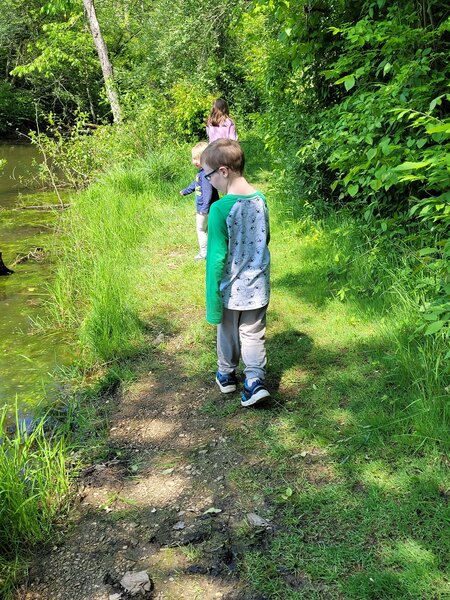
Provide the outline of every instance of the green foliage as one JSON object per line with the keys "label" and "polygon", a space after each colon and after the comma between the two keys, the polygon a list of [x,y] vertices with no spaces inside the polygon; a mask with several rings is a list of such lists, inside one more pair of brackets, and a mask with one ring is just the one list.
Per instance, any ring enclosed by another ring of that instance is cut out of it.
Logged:
{"label": "green foliage", "polygon": [[[98,81],[99,65],[90,33],[86,30],[83,13],[78,10],[72,14],[44,24],[36,39],[28,45],[25,61],[11,70],[10,75],[23,79],[31,86],[42,91],[40,103],[43,107],[58,103],[62,114],[65,118],[81,110],[89,110],[92,120],[96,122],[98,109],[104,100],[101,95],[101,88]],[[51,91],[50,98],[47,91],[50,86]]]}
{"label": "green foliage", "polygon": [[[37,424],[32,432],[27,432],[16,411],[15,434],[2,436],[0,447],[0,493],[1,497],[0,510],[0,594],[4,597],[10,592],[18,572],[21,568],[18,556],[23,551],[48,540],[53,521],[65,498],[69,486],[65,463],[65,443],[62,438],[50,440],[45,436],[43,421]],[[7,412],[4,407],[0,414],[0,431],[5,432]]]}
{"label": "green foliage", "polygon": [[171,97],[173,101],[172,113],[174,118],[174,129],[178,139],[187,139],[206,138],[205,125],[205,121],[216,95],[210,94],[205,95],[204,90],[200,84],[191,83],[189,80],[183,80],[174,85],[171,91]]}
{"label": "green foliage", "polygon": [[[177,106],[180,99],[186,102],[186,114],[176,110],[176,134],[198,136],[211,91],[219,89],[232,100],[239,100],[244,107],[256,101],[252,92],[246,89],[244,69],[239,64],[239,50],[229,32],[234,25],[236,31],[242,5],[228,0],[219,7],[211,0],[193,2],[160,0],[156,3],[145,0],[139,3],[118,5],[110,0],[95,5],[123,103],[133,112],[144,98],[167,98]],[[8,0],[13,26],[5,27],[5,35],[23,36],[21,51],[14,54],[14,44],[4,59],[6,78],[15,88],[18,84],[30,89],[43,115],[51,111],[67,123],[76,120],[78,112],[88,113],[92,123],[105,122],[110,116],[103,87],[99,62],[85,18],[81,1],[52,0],[48,2],[35,2],[28,16],[24,0]],[[29,18],[34,18],[35,25],[32,34],[23,26]],[[201,15],[212,15],[206,25],[202,22]],[[0,50],[0,66],[2,66],[2,55]]]}
{"label": "green foliage", "polygon": [[159,197],[160,184],[181,186],[180,177],[184,165],[178,152],[168,149],[151,154],[147,160],[127,169],[118,167],[84,192],[73,198],[73,208],[66,212],[61,223],[64,234],[64,246],[61,250],[61,258],[53,286],[54,302],[53,310],[56,318],[63,324],[78,333],[82,353],[87,364],[95,364],[128,356],[142,349],[142,328],[140,320],[139,291],[139,274],[141,270],[142,249],[145,245],[150,227],[160,227],[159,223],[153,219],[150,210],[150,198]]}
{"label": "green foliage", "polygon": [[[298,195],[304,208],[317,216],[345,207],[360,217],[360,226],[370,239],[400,240],[408,242],[415,265],[410,267],[412,276],[425,271],[427,284],[420,288],[422,312],[417,319],[417,335],[449,335],[449,274],[448,235],[450,212],[448,157],[449,149],[448,88],[449,70],[448,17],[436,2],[429,2],[426,10],[407,2],[400,11],[396,2],[361,3],[302,3],[303,14],[298,16],[298,5],[287,2],[266,2],[262,0],[256,4],[254,22],[260,23],[262,17],[279,33],[276,41],[263,40],[262,67],[249,59],[250,73],[265,99],[266,109],[260,120],[267,146],[280,166],[277,188]],[[274,80],[275,64],[280,64],[283,56],[286,64]]]}
{"label": "green foliage", "polygon": [[34,110],[32,96],[27,90],[14,88],[8,81],[0,81],[0,134],[5,133],[15,127],[20,127],[24,124],[30,123],[34,118]]}
{"label": "green foliage", "polygon": [[[60,185],[69,185],[76,189],[83,189],[98,176],[117,164],[125,165],[129,161],[137,157],[145,157],[151,151],[167,144],[173,144],[173,123],[176,117],[169,102],[160,96],[149,98],[143,98],[141,103],[128,109],[129,117],[126,122],[116,126],[102,125],[97,126],[90,124],[88,113],[76,112],[72,126],[68,126],[61,118],[51,113],[45,116],[46,124],[45,131],[30,132],[31,139],[52,166],[52,177]],[[180,105],[177,123],[180,128],[192,126],[193,122],[189,120],[189,115],[182,111]],[[48,168],[45,163],[40,166],[40,176],[43,183],[49,185],[51,181]]]}

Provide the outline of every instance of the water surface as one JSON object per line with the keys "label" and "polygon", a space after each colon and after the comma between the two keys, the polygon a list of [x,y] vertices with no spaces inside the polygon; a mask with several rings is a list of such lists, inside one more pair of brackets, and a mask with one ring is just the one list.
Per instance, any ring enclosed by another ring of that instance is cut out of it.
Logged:
{"label": "water surface", "polygon": [[[51,269],[49,249],[53,239],[53,229],[58,213],[38,210],[19,210],[20,206],[27,205],[58,204],[57,194],[40,191],[38,181],[32,181],[38,167],[34,163],[39,160],[38,151],[30,145],[0,143],[0,159],[7,159],[7,164],[0,172],[0,248],[5,264],[15,271],[13,275],[0,278],[0,405],[14,406],[16,398],[22,411],[31,411],[36,404],[53,399],[58,392],[52,373],[58,365],[66,359],[67,350],[64,346],[62,333],[35,327],[37,323],[48,318],[45,303],[48,299],[48,284],[51,278]],[[37,248],[44,248],[44,261],[31,260],[12,266],[17,257],[25,255]]]}

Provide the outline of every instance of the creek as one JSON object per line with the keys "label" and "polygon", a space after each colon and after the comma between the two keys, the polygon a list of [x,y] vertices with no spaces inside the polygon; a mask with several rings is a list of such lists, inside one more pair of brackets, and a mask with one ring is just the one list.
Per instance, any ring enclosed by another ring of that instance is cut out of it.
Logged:
{"label": "creek", "polygon": [[[0,143],[0,158],[8,162],[0,170],[0,247],[5,265],[14,270],[14,274],[0,277],[0,407],[6,405],[11,408],[17,403],[21,414],[32,414],[38,404],[54,400],[59,390],[54,377],[55,369],[68,361],[68,351],[64,341],[64,332],[50,330],[39,325],[48,321],[48,314],[45,305],[49,298],[48,285],[51,279],[51,266],[49,258],[49,250],[54,240],[54,226],[58,217],[57,212],[22,208],[26,206],[53,205],[60,203],[55,193],[41,191],[37,182],[33,184],[33,176],[36,176],[40,159],[37,149],[30,145]],[[17,259],[34,252],[37,247],[43,250],[14,265]]]}

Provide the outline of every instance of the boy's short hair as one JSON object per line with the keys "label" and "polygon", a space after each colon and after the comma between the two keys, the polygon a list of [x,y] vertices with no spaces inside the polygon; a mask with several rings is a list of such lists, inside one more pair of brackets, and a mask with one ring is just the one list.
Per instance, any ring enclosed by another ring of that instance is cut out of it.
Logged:
{"label": "boy's short hair", "polygon": [[239,143],[230,139],[223,138],[210,143],[203,153],[202,156],[202,164],[206,164],[213,169],[217,169],[221,166],[227,167],[240,175],[243,173],[245,164],[245,159],[243,151]]}
{"label": "boy's short hair", "polygon": [[198,143],[192,148],[192,157],[198,159],[200,159],[205,149],[208,145],[207,141],[203,141]]}

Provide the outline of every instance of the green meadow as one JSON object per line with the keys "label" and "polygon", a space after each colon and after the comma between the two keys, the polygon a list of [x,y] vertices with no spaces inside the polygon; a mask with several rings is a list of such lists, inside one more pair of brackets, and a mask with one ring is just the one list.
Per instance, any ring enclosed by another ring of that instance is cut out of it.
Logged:
{"label": "green meadow", "polygon": [[[230,483],[246,498],[262,498],[277,525],[264,550],[250,545],[238,571],[250,590],[272,599],[441,599],[450,597],[447,571],[450,482],[448,476],[448,394],[444,339],[419,337],[413,333],[418,301],[409,276],[416,257],[404,245],[382,246],[364,236],[355,220],[344,215],[316,218],[295,208],[297,203],[273,183],[270,170],[256,144],[243,142],[249,161],[247,177],[267,194],[271,215],[272,290],[267,339],[269,362],[268,383],[273,393],[271,404],[257,411],[242,411],[238,402],[206,402],[203,411],[223,416],[223,424],[237,452],[258,459],[258,469],[238,465],[230,475]],[[191,178],[188,147],[166,151],[113,171],[73,199],[73,206],[62,221],[64,255],[55,274],[53,318],[76,333],[81,363],[87,371],[109,373],[110,382],[132,372],[135,358],[145,362],[149,336],[178,334],[177,359],[192,384],[214,386],[215,357],[214,329],[204,321],[204,265],[196,262],[195,208],[192,198],[180,198],[178,192]],[[241,420],[247,435],[230,424],[233,417]],[[148,368],[165,368],[148,362]]]}
{"label": "green meadow", "polygon": [[[418,308],[417,280],[410,282],[416,256],[404,245],[382,246],[367,238],[353,218],[342,214],[315,218],[306,211],[300,212],[295,198],[288,198],[274,179],[258,143],[243,141],[248,157],[248,178],[267,194],[271,216],[272,289],[267,338],[271,403],[260,410],[243,411],[238,403],[206,401],[202,411],[223,417],[223,426],[237,454],[255,457],[257,470],[246,462],[230,471],[229,482],[242,496],[242,503],[263,498],[267,513],[277,524],[263,552],[245,528],[237,534],[248,544],[238,571],[249,590],[269,598],[420,599],[448,598],[450,592],[446,568],[449,546],[448,532],[450,484],[448,476],[448,397],[445,337],[417,337],[415,326]],[[54,251],[59,257],[52,284],[51,321],[73,335],[75,363],[58,375],[70,383],[73,391],[66,399],[65,424],[49,436],[41,423],[31,434],[18,428],[0,445],[2,503],[0,510],[2,558],[0,588],[7,596],[37,543],[52,539],[55,524],[70,504],[71,479],[85,455],[103,452],[102,416],[95,407],[95,396],[137,378],[143,367],[164,370],[147,351],[151,338],[177,336],[176,358],[192,386],[214,385],[215,358],[214,329],[204,320],[204,264],[193,261],[196,250],[194,199],[178,195],[193,175],[188,146],[168,150],[114,169],[72,199],[72,207],[61,216]],[[247,434],[236,428],[236,418]]]}

